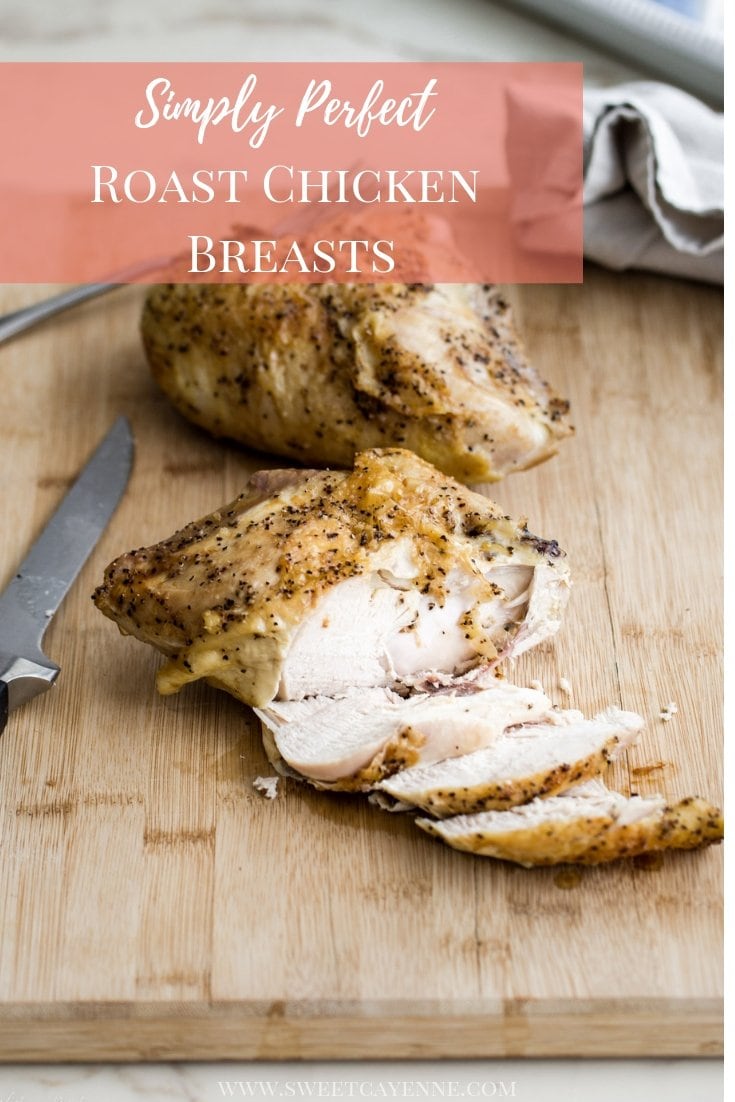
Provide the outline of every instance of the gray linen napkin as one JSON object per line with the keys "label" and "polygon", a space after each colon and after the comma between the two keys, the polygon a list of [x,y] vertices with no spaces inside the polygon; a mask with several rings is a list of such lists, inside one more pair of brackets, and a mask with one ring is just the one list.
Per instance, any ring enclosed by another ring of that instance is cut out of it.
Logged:
{"label": "gray linen napkin", "polygon": [[[723,162],[724,118],[685,92],[659,82],[636,82],[603,89],[584,90],[584,252],[587,257],[613,269],[639,268],[711,282],[723,282],[724,181]],[[564,140],[578,125],[578,107],[550,101],[532,85],[516,85],[509,88],[506,148],[513,195],[512,214],[520,242],[529,250],[544,250],[551,241],[563,239],[561,229],[579,203],[579,162],[569,155],[570,143]],[[559,135],[557,158],[547,159],[548,142],[533,141],[540,130]]]}
{"label": "gray linen napkin", "polygon": [[584,98],[584,156],[585,256],[614,269],[636,267],[713,282],[722,282],[724,218],[723,117],[681,90],[656,82],[637,82],[605,89],[587,89]]}

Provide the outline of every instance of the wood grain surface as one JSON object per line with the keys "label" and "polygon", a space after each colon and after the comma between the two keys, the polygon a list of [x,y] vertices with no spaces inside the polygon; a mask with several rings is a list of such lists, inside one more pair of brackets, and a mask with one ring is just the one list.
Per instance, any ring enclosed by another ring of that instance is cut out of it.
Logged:
{"label": "wood grain surface", "polygon": [[[9,1060],[546,1055],[690,1055],[718,1053],[721,1043],[721,849],[666,856],[658,868],[625,863],[570,874],[552,870],[527,871],[451,851],[419,832],[406,817],[387,815],[358,798],[330,796],[283,781],[273,802],[253,791],[253,778],[271,773],[249,710],[201,683],[165,700],[154,693],[155,652],[121,635],[91,605],[90,593],[115,554],[159,539],[236,495],[251,470],[280,463],[213,441],[181,420],[156,391],[147,374],[136,330],[142,289],[126,288],[0,347],[0,425],[3,465],[0,583],[6,581],[94,445],[119,412],[130,416],[137,441],[135,468],[123,502],[46,636],[46,651],[63,667],[56,689],[14,713],[0,743],[0,1057]],[[626,792],[704,795],[721,802],[721,299],[715,289],[651,276],[611,274],[592,268],[583,286],[514,288],[520,324],[535,363],[572,401],[578,433],[551,462],[493,487],[493,497],[568,550],[575,583],[566,621],[557,639],[517,661],[515,680],[538,678],[560,703],[559,678],[572,683],[572,703],[589,713],[612,702],[642,712],[648,723],[641,743],[615,768],[612,782]],[[2,288],[0,309],[18,308],[51,288]],[[670,724],[657,717],[669,700],[680,709]]]}

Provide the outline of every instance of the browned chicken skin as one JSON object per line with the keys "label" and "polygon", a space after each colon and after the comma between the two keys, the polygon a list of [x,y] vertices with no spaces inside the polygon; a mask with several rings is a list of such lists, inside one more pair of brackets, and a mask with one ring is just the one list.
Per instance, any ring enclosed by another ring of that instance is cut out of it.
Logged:
{"label": "browned chicken skin", "polygon": [[454,848],[531,867],[571,863],[593,865],[642,854],[674,849],[696,849],[719,843],[723,836],[722,811],[700,797],[687,797],[670,805],[661,797],[628,797],[607,789],[600,781],[593,781],[556,797],[537,799],[508,811],[489,811],[437,821],[420,818],[416,824]]}
{"label": "browned chicken skin", "polygon": [[214,434],[305,462],[349,467],[356,452],[370,447],[399,446],[411,449],[447,473],[466,482],[492,481],[553,456],[561,439],[573,432],[567,417],[568,403],[558,398],[527,361],[507,302],[497,287],[476,284],[308,285],[218,285],[166,284],[150,290],[141,320],[144,345],[156,382],[183,415]]}
{"label": "browned chicken skin", "polygon": [[[252,705],[336,691],[341,687],[407,684],[417,677],[452,675],[495,662],[511,651],[519,652],[556,631],[568,591],[568,570],[558,544],[535,537],[486,498],[472,492],[406,450],[390,449],[360,453],[351,472],[276,472],[255,477],[239,499],[152,547],[125,554],[111,564],[94,598],[99,608],[125,631],[151,643],[170,658],[157,677],[160,690],[169,693],[202,676]],[[276,491],[264,499],[264,486]]]}

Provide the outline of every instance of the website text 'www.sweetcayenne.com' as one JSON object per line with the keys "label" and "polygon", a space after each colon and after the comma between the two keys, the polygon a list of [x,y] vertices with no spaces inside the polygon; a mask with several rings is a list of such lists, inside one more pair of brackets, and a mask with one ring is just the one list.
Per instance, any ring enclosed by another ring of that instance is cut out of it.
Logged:
{"label": "website text 'www.sweetcayenne.com'", "polygon": [[389,1080],[273,1080],[255,1081],[227,1080],[218,1083],[223,1098],[341,1098],[368,1099],[477,1098],[517,1098],[515,1081],[490,1080],[462,1082],[455,1080],[442,1081],[434,1080],[393,1081]]}

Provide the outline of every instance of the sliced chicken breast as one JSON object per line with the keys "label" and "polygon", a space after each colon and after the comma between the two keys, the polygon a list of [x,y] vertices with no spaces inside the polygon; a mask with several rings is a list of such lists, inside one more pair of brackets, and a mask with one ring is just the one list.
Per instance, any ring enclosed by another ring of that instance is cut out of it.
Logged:
{"label": "sliced chicken breast", "polygon": [[535,797],[558,793],[602,772],[610,760],[635,740],[644,723],[640,716],[612,708],[591,720],[586,720],[577,712],[558,713],[552,722],[527,724],[508,730],[486,748],[434,764],[404,769],[381,783],[380,789],[404,804],[415,806],[439,818],[494,809],[505,809],[528,802]]}
{"label": "sliced chicken breast", "polygon": [[183,415],[213,433],[305,462],[350,466],[357,451],[374,447],[407,447],[453,476],[468,482],[491,481],[546,460],[571,431],[567,402],[557,397],[528,363],[507,301],[497,287],[474,284],[204,285],[188,284],[156,286],[148,295],[142,317],[143,344],[157,384]]}
{"label": "sliced chicken breast", "polygon": [[527,867],[574,863],[591,865],[666,849],[697,849],[720,841],[723,836],[722,812],[702,798],[689,797],[668,805],[663,797],[627,797],[607,789],[599,782],[590,782],[561,795],[538,799],[506,811],[489,811],[437,821],[421,818],[415,820],[419,827],[457,849],[513,862]]}
{"label": "sliced chicken breast", "polygon": [[570,585],[565,559],[555,541],[539,539],[486,498],[472,492],[406,450],[375,450],[357,455],[352,472],[271,472],[256,477],[235,501],[154,546],[127,553],[111,564],[94,596],[97,606],[125,632],[153,645],[168,657],[158,676],[159,691],[169,694],[202,677],[252,706],[319,695],[336,696],[350,688],[402,688],[492,667],[556,632]]}
{"label": "sliced chicken breast", "polygon": [[552,704],[543,693],[499,682],[492,688],[454,693],[419,694],[404,698],[387,689],[352,689],[339,698],[313,697],[299,701],[275,702],[256,712],[266,728],[266,748],[275,767],[285,763],[293,772],[319,786],[349,790],[370,790],[380,779],[413,764],[436,762],[492,745],[510,725],[537,720],[549,713]]}

